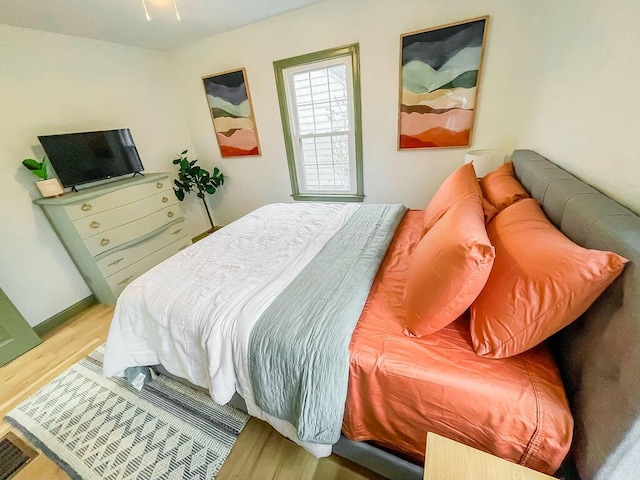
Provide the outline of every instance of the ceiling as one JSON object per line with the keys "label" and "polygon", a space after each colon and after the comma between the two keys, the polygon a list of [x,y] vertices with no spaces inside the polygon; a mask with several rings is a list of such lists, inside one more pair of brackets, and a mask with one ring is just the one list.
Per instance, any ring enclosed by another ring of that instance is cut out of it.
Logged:
{"label": "ceiling", "polygon": [[0,23],[147,48],[159,50],[167,50],[218,34],[316,2],[321,0],[175,0],[182,21],[177,22],[173,0],[144,0],[152,21],[147,21],[142,0],[0,0]]}

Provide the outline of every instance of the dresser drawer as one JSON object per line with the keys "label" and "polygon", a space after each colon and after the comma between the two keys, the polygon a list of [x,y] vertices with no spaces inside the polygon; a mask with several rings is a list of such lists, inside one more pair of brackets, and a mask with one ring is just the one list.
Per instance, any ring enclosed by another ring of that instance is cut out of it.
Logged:
{"label": "dresser drawer", "polygon": [[69,205],[63,207],[71,220],[74,220],[103,211],[108,210],[120,205],[137,201],[160,192],[168,191],[173,196],[171,181],[169,177],[165,177],[158,180],[127,187],[117,191],[112,192]]}
{"label": "dresser drawer", "polygon": [[174,242],[183,237],[187,234],[186,228],[183,222],[180,222],[171,226],[150,238],[130,246],[109,254],[96,262],[97,266],[105,277],[113,274],[125,268],[139,260],[161,249],[167,245]]}
{"label": "dresser drawer", "polygon": [[163,208],[177,204],[177,199],[172,191],[171,192],[165,191],[153,195],[135,202],[126,204],[81,218],[73,222],[78,232],[83,239],[104,232],[147,216]]}
{"label": "dresser drawer", "polygon": [[93,236],[89,237],[84,240],[86,246],[91,255],[95,256],[101,253],[106,252],[125,243],[150,233],[175,220],[182,217],[181,210],[177,204],[160,210],[145,217],[139,219],[135,222],[123,225]]}
{"label": "dresser drawer", "polygon": [[119,296],[123,289],[136,278],[166,259],[177,253],[181,250],[191,245],[190,239],[185,234],[185,236],[157,251],[143,258],[129,266],[106,278],[107,283],[109,284],[115,297]]}

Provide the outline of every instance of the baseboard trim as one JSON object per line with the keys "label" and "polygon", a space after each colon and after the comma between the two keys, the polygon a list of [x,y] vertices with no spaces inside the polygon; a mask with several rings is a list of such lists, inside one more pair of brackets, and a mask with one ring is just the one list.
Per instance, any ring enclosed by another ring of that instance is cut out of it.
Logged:
{"label": "baseboard trim", "polygon": [[41,336],[54,328],[70,319],[93,305],[97,303],[96,299],[94,295],[90,295],[53,316],[39,324],[33,327],[33,329],[37,335]]}
{"label": "baseboard trim", "polygon": [[200,240],[206,237],[220,229],[224,227],[222,226],[216,226],[192,238],[192,243],[195,243]]}

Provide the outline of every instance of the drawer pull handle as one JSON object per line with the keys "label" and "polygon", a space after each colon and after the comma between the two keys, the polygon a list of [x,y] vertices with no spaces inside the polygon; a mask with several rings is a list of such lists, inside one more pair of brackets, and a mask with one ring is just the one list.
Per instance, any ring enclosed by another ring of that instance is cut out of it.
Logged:
{"label": "drawer pull handle", "polygon": [[86,203],[82,205],[81,208],[82,211],[90,211],[92,209],[92,205]]}
{"label": "drawer pull handle", "polygon": [[103,238],[100,243],[101,246],[105,246],[109,244],[110,242],[110,240],[106,238]]}
{"label": "drawer pull handle", "polygon": [[168,211],[167,214],[168,217],[170,218],[174,216],[174,212],[170,211]]}
{"label": "drawer pull handle", "polygon": [[185,249],[191,245],[186,244],[188,245],[185,245],[179,248],[178,251],[181,251]]}
{"label": "drawer pull handle", "polygon": [[123,258],[125,257],[118,258],[120,259],[115,260],[107,265],[108,267],[117,265],[118,264],[125,259]]}
{"label": "drawer pull handle", "polygon": [[182,228],[181,228],[179,229],[178,229],[173,232],[172,231],[172,235],[175,235],[181,232],[182,230]]}
{"label": "drawer pull handle", "polygon": [[96,221],[93,221],[90,225],[91,228],[95,229],[100,227],[100,223]]}
{"label": "drawer pull handle", "polygon": [[168,197],[164,196],[162,198],[162,203],[167,203],[168,201]]}
{"label": "drawer pull handle", "polygon": [[157,182],[156,185],[157,188],[159,189],[163,187],[163,183],[161,182]]}
{"label": "drawer pull handle", "polygon": [[119,282],[118,283],[117,285],[121,285],[126,283],[133,279],[135,276],[136,275],[132,275]]}

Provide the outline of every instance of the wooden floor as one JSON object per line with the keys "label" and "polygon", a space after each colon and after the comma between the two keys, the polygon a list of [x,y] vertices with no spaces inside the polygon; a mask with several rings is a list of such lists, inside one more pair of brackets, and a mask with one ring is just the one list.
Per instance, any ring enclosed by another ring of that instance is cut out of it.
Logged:
{"label": "wooden floor", "polygon": [[[20,436],[4,419],[5,415],[20,402],[42,386],[85,356],[105,341],[113,312],[112,306],[95,305],[68,322],[46,334],[41,344],[12,362],[0,368],[0,419],[0,439],[10,430]],[[272,479],[319,480],[343,479],[348,480],[379,479],[383,478],[336,455],[322,459],[317,459],[273,430],[268,424],[252,418],[239,437],[216,480],[268,480]],[[11,480],[57,480],[70,478],[55,464],[41,453]]]}

